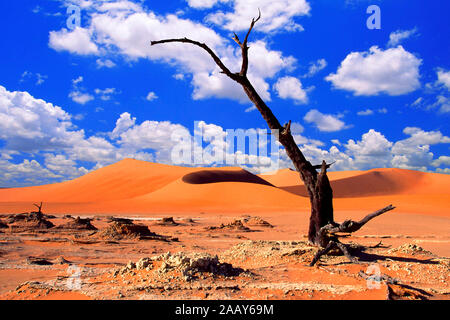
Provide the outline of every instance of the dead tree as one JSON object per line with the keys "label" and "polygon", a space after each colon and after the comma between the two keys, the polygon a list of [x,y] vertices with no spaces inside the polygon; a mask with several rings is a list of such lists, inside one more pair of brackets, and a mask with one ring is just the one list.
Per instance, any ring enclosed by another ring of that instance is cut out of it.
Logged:
{"label": "dead tree", "polygon": [[[321,165],[312,165],[305,157],[296,143],[291,133],[291,121],[282,126],[271,110],[257,92],[247,77],[249,62],[248,53],[249,49],[248,42],[249,36],[255,25],[261,17],[261,11],[258,18],[252,19],[249,30],[242,42],[236,33],[232,39],[241,47],[242,60],[241,71],[234,73],[229,70],[213,50],[203,43],[186,38],[179,38],[151,41],[151,45],[170,43],[181,43],[190,44],[201,48],[207,52],[224,74],[242,86],[245,93],[259,111],[273,133],[278,132],[278,139],[285,149],[295,168],[299,172],[300,177],[307,189],[311,205],[311,211],[308,235],[308,240],[313,244],[323,248],[319,250],[312,264],[315,264],[322,255],[337,247],[348,257],[353,261],[355,261],[344,244],[339,241],[336,232],[353,232],[359,229],[368,221],[374,217],[395,208],[390,205],[358,222],[348,220],[341,224],[335,223],[333,215],[333,192],[327,174],[327,170],[331,165],[323,161]],[[320,168],[320,172],[315,171]]]}
{"label": "dead tree", "polygon": [[38,208],[38,211],[33,213],[37,214],[36,215],[38,219],[42,218],[43,215],[42,210],[43,202],[39,203],[41,204],[32,204]]}

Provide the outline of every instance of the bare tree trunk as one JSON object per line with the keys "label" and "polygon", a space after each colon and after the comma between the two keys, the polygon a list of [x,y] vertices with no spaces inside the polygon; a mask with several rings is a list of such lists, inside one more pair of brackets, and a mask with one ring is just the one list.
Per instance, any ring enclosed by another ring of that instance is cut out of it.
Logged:
{"label": "bare tree trunk", "polygon": [[[291,160],[294,166],[299,173],[300,177],[307,189],[309,195],[311,206],[311,212],[308,236],[310,242],[327,250],[320,250],[314,261],[314,264],[325,251],[330,251],[335,245],[342,250],[344,254],[349,255],[347,250],[342,243],[339,242],[335,236],[330,236],[328,231],[332,228],[338,228],[340,225],[334,222],[333,207],[333,192],[327,174],[327,170],[331,165],[323,161],[321,165],[314,166],[305,158],[294,139],[290,131],[291,121],[282,126],[271,110],[261,98],[247,77],[248,65],[248,38],[255,24],[261,18],[261,12],[258,18],[252,20],[250,27],[243,42],[240,41],[238,36],[235,34],[233,40],[241,47],[242,53],[242,62],[241,71],[237,73],[233,73],[225,66],[221,60],[206,44],[186,38],[168,39],[156,41],[152,41],[151,45],[176,42],[192,44],[205,50],[213,59],[223,74],[224,74],[241,85],[244,91],[259,111],[273,133],[278,132],[278,139],[285,149],[287,155]],[[321,169],[320,174],[315,170]]]}
{"label": "bare tree trunk", "polygon": [[334,223],[332,199],[332,189],[326,171],[328,165],[323,161],[319,175],[316,170],[304,156],[299,148],[292,135],[290,129],[290,122],[283,127],[280,124],[278,120],[260,97],[246,77],[241,81],[239,81],[247,95],[260,112],[272,131],[279,130],[279,141],[284,147],[296,170],[300,173],[300,177],[306,186],[310,198],[311,208],[311,212],[308,239],[312,244],[327,246],[321,242],[317,237],[317,232],[326,225]]}

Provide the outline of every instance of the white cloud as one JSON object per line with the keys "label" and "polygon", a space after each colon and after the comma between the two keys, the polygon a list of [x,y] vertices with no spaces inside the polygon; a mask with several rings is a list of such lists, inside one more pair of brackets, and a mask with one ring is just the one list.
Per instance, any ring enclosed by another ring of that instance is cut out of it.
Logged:
{"label": "white cloud", "polygon": [[72,131],[71,116],[61,108],[52,104],[39,99],[36,99],[26,92],[10,92],[0,85],[0,139],[6,142],[5,150],[12,150],[22,152],[33,152],[41,150],[53,150],[64,148],[78,140],[84,135],[83,131]]}
{"label": "white cloud", "polygon": [[426,171],[429,166],[433,165],[433,154],[430,150],[430,145],[450,143],[450,138],[445,136],[439,131],[430,131],[428,132],[416,127],[407,127],[402,131],[411,137],[398,141],[392,146],[392,153],[394,157],[391,163],[393,166],[401,168]]}
{"label": "white cloud", "polygon": [[336,145],[339,145],[340,147],[341,143],[338,139],[332,139],[331,142]]}
{"label": "white cloud", "polygon": [[274,84],[274,88],[280,98],[285,99],[293,99],[297,103],[307,103],[308,100],[306,91],[303,89],[302,84],[300,80],[294,77],[287,76],[281,78]]}
{"label": "white cloud", "polygon": [[158,96],[153,92],[149,92],[147,96],[146,95],[146,100],[151,101],[158,99]]}
{"label": "white cloud", "polygon": [[437,71],[437,76],[438,78],[437,83],[439,84],[443,84],[450,92],[450,70],[448,71],[446,71],[442,69],[441,69]]}
{"label": "white cloud", "polygon": [[[100,135],[86,136],[84,130],[78,130],[71,122],[72,116],[59,107],[33,97],[25,92],[11,92],[0,86],[0,139],[3,143],[0,154],[0,186],[22,186],[49,183],[74,178],[91,170],[128,158],[167,163],[171,163],[171,151],[173,146],[180,141],[169,138],[175,134],[179,136],[186,134],[192,138],[187,127],[166,121],[146,121],[139,123],[129,112],[121,114],[111,132]],[[347,144],[341,144],[336,138],[331,141],[336,145],[326,150],[322,142],[302,136],[304,129],[300,123],[293,122],[291,127],[294,138],[308,158],[315,163],[320,163],[324,159],[330,162],[337,161],[332,169],[339,170],[362,170],[377,167],[399,167],[425,171],[434,169],[438,172],[448,173],[449,156],[443,155],[436,159],[431,151],[431,145],[450,143],[450,138],[437,131],[427,131],[414,127],[405,127],[404,132],[408,137],[395,143],[390,141],[382,134],[372,129],[362,135],[360,141],[349,140]],[[201,121],[194,130],[202,130],[205,137],[225,136],[225,130],[219,126]],[[213,139],[209,141],[211,151],[227,148],[223,141]],[[280,165],[284,167],[292,165],[282,149]],[[244,157],[248,161],[257,155],[234,152],[231,157]],[[263,166],[257,166],[251,169],[258,172],[268,168]],[[331,117],[329,123],[326,129],[336,124]],[[92,167],[81,166],[80,162],[90,163]]]}
{"label": "white cloud", "polygon": [[173,76],[176,80],[183,80],[185,79],[185,75],[181,73],[178,73]]}
{"label": "white cloud", "polygon": [[35,78],[36,80],[35,84],[38,85],[38,86],[43,84],[49,76],[38,73],[35,74],[29,71],[24,71],[20,78],[19,82],[25,82],[25,81],[30,79]]}
{"label": "white cloud", "polygon": [[440,157],[432,162],[432,165],[436,167],[440,167],[441,165],[445,165],[450,167],[450,157],[448,156],[440,156]]}
{"label": "white cloud", "polygon": [[343,129],[347,128],[344,122],[340,120],[338,116],[328,114],[324,114],[315,109],[311,109],[304,117],[305,122],[313,123],[320,131],[328,132],[332,132],[339,131]]}
{"label": "white cloud", "polygon": [[95,99],[94,98],[92,95],[91,95],[87,93],[83,93],[79,91],[73,91],[69,93],[69,97],[75,102],[83,105]]}
{"label": "white cloud", "polygon": [[71,159],[68,159],[66,155],[58,154],[52,154],[48,153],[50,154],[45,154],[45,167],[58,175],[59,177],[67,179],[72,179],[80,176],[85,174],[89,172],[89,170],[83,167],[78,167],[77,162]]}
{"label": "white cloud", "polygon": [[48,76],[40,74],[41,73],[37,73],[36,75],[37,79],[36,81],[36,85],[40,85],[43,84],[48,77]]}
{"label": "white cloud", "polygon": [[83,82],[84,78],[81,76],[80,76],[77,78],[72,80],[72,84],[75,86],[82,82]]}
{"label": "white cloud", "polygon": [[280,31],[302,31],[303,27],[294,21],[294,18],[301,16],[308,15],[311,9],[309,3],[305,0],[279,0],[275,1],[269,0],[236,0],[230,1],[233,6],[233,11],[225,12],[221,11],[211,14],[207,17],[207,21],[214,23],[227,30],[234,31],[243,31],[248,29],[250,24],[251,19],[258,15],[258,8],[262,13],[261,19],[258,23],[257,31],[268,33],[272,33]]}
{"label": "white cloud", "polygon": [[325,80],[332,82],[335,88],[351,91],[356,95],[375,95],[381,93],[386,93],[390,95],[399,95],[408,93],[413,91],[420,87],[419,76],[419,67],[422,61],[406,50],[401,46],[384,50],[374,46],[367,52],[352,52],[342,61],[340,66],[335,74],[330,74]]}
{"label": "white cloud", "polygon": [[[212,8],[215,4],[216,4],[221,0],[187,0],[189,6],[193,8],[200,9]],[[222,0],[222,2],[226,2],[228,0]]]}
{"label": "white cloud", "polygon": [[327,64],[327,61],[324,59],[319,59],[315,62],[311,63],[307,74],[306,73],[305,77],[311,77],[313,76],[325,68],[326,68]]}
{"label": "white cloud", "polygon": [[[240,87],[223,75],[207,53],[192,45],[178,44],[170,44],[150,46],[148,41],[169,38],[189,37],[193,39],[202,41],[216,51],[226,65],[232,69],[239,68],[241,62],[240,51],[234,43],[222,37],[213,30],[199,23],[172,15],[160,16],[143,8],[138,4],[123,0],[121,4],[113,7],[112,3],[108,3],[108,12],[104,2],[92,2],[87,13],[90,19],[85,29],[76,31],[90,37],[89,41],[96,46],[98,55],[119,53],[129,60],[143,58],[175,65],[178,73],[187,74],[192,74],[193,99],[205,99],[211,97],[227,98],[237,100],[242,103],[248,103],[248,100]],[[251,48],[250,55],[249,77],[263,99],[270,100],[269,84],[266,80],[273,77],[282,70],[290,70],[295,62],[294,57],[284,57],[281,52],[270,50],[264,41],[256,41],[248,44]],[[57,36],[61,43],[70,42],[72,34],[64,30],[52,33],[52,39]],[[56,48],[79,54],[80,48],[72,45],[58,46]]]}
{"label": "white cloud", "polygon": [[67,29],[63,29],[60,31],[54,31],[50,32],[49,45],[52,48],[58,51],[69,51],[81,55],[98,54],[99,50],[96,44],[91,41],[91,35],[89,30],[82,28],[78,27],[72,31],[68,31]]}
{"label": "white cloud", "polygon": [[372,115],[374,114],[373,110],[369,109],[368,109],[361,111],[357,112],[357,115],[361,116],[365,116]]}
{"label": "white cloud", "polygon": [[389,111],[385,108],[380,108],[376,110],[375,111],[371,109],[362,110],[357,112],[357,115],[362,116],[367,116],[375,114],[375,112],[382,114],[385,114]]}
{"label": "white cloud", "polygon": [[108,59],[103,60],[101,59],[97,59],[96,62],[98,68],[112,68],[116,66],[116,65],[112,60]]}
{"label": "white cloud", "polygon": [[120,93],[115,89],[117,88],[112,88],[98,89],[98,88],[93,91],[99,96],[100,96],[100,99],[104,101],[108,101],[111,100],[112,96]]}
{"label": "white cloud", "polygon": [[0,185],[3,187],[15,187],[22,186],[37,185],[42,184],[43,181],[47,181],[50,179],[56,179],[61,177],[59,176],[48,169],[44,167],[37,161],[33,159],[31,160],[26,159],[19,163],[13,163],[9,161],[4,160],[0,160]]}
{"label": "white cloud", "polygon": [[121,114],[118,120],[116,121],[116,125],[111,134],[112,139],[113,138],[117,138],[118,137],[124,132],[135,125],[136,121],[136,118],[132,118],[130,114],[131,113],[126,112]]}
{"label": "white cloud", "polygon": [[389,39],[388,46],[393,47],[394,47],[401,43],[402,41],[407,39],[416,34],[417,34],[417,28],[412,28],[414,29],[406,30],[398,30],[394,32],[393,32],[389,35]]}
{"label": "white cloud", "polygon": [[356,155],[369,156],[373,156],[377,157],[379,156],[383,156],[389,153],[392,143],[386,139],[384,135],[372,129],[370,129],[367,133],[363,134],[361,141],[356,142],[351,138],[346,145],[346,147],[350,154]]}

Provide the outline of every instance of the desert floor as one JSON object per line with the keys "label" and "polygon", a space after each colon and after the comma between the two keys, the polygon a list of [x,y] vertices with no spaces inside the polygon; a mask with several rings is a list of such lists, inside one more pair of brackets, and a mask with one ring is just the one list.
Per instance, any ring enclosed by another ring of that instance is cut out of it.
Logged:
{"label": "desert floor", "polygon": [[[111,225],[121,225],[103,216],[93,217],[91,224],[99,230],[85,230],[82,223],[74,230],[75,219],[68,217],[46,218],[57,226],[65,225],[71,228],[28,229],[22,221],[0,234],[0,299],[388,299],[448,299],[450,272],[448,220],[438,217],[406,216],[392,212],[351,237],[344,239],[344,242],[376,247],[360,252],[354,247],[361,264],[351,264],[342,256],[325,255],[314,268],[308,265],[317,249],[308,245],[301,231],[306,231],[307,214],[266,215],[259,219],[244,216],[202,215],[174,217],[174,222],[135,217],[134,224],[146,225],[156,235],[140,236],[140,232],[111,232]],[[401,226],[405,218],[416,223],[436,226],[432,232],[414,232],[415,228]],[[380,282],[367,280],[377,269],[382,277]]]}
{"label": "desert floor", "polygon": [[[394,169],[380,169],[363,172],[331,172],[330,176],[335,194],[335,220],[341,222],[346,219],[358,220],[367,214],[392,203],[398,208],[371,221],[361,230],[341,240],[350,244],[360,264],[353,264],[337,252],[324,256],[315,267],[307,266],[318,249],[309,245],[306,238],[309,216],[308,208],[309,202],[295,172],[285,169],[270,175],[253,175],[238,168],[216,169],[174,167],[127,160],[71,181],[47,186],[0,190],[0,299],[448,299],[450,295],[450,217],[449,176]],[[33,203],[44,201],[43,217],[30,213]]]}

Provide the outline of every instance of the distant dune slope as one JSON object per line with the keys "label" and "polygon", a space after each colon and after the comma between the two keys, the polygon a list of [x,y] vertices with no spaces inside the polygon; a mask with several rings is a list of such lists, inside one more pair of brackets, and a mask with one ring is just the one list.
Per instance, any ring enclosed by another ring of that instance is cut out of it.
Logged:
{"label": "distant dune slope", "polygon": [[35,187],[8,189],[0,190],[0,201],[33,201],[56,202],[91,202],[133,198],[134,197],[152,192],[166,185],[184,175],[192,171],[192,168],[179,167],[141,161],[130,159],[126,159],[117,163],[97,170],[89,173],[79,178],[61,183]]}
{"label": "distant dune slope", "polygon": [[[196,168],[180,167],[127,159],[97,170],[77,179],[56,184],[24,188],[0,189],[0,212],[19,212],[32,210],[32,202],[44,201],[47,212],[60,213],[121,213],[125,214],[132,213],[153,214],[169,212],[178,213],[189,212],[222,213],[309,212],[309,200],[296,172],[286,168],[273,173],[258,176],[240,168]],[[329,172],[329,176],[334,190],[336,210],[375,210],[393,202],[401,212],[421,213],[448,216],[450,207],[450,176],[399,169],[374,169],[367,171]]]}
{"label": "distant dune slope", "polygon": [[[329,172],[329,177],[333,190],[334,198],[348,198],[378,196],[400,194],[450,194],[450,175],[427,173],[417,171],[400,169],[387,169],[383,168],[366,171]],[[272,175],[259,175],[263,178],[278,187],[286,191],[302,196],[306,197],[307,193],[306,189],[301,181],[299,176],[295,171],[288,169],[284,169]]]}

